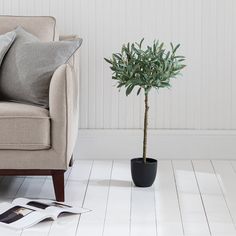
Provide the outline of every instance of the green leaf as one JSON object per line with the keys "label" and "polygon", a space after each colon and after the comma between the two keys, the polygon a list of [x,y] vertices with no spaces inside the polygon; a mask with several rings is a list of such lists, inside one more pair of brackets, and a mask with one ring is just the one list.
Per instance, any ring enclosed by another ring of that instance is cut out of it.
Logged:
{"label": "green leaf", "polygon": [[141,87],[140,87],[137,92],[137,95],[139,95],[141,91]]}
{"label": "green leaf", "polygon": [[180,44],[179,44],[174,48],[173,53],[175,53],[180,46]]}
{"label": "green leaf", "polygon": [[142,43],[143,45],[144,38],[142,38],[139,45],[140,50],[142,47]]}
{"label": "green leaf", "polygon": [[134,85],[131,85],[127,87],[126,92],[126,96],[128,96],[132,91],[134,87]]}
{"label": "green leaf", "polygon": [[106,58],[103,59],[110,64],[112,64],[112,61]]}

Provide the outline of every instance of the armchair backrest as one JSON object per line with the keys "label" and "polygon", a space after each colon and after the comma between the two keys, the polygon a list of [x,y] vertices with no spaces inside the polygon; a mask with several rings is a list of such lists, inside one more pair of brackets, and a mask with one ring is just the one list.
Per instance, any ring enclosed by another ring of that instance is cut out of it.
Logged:
{"label": "armchair backrest", "polygon": [[58,39],[58,35],[56,31],[56,22],[55,18],[48,16],[0,16],[0,34],[3,34],[10,31],[14,30],[17,26],[21,26],[31,33],[37,37],[42,41],[57,41]]}

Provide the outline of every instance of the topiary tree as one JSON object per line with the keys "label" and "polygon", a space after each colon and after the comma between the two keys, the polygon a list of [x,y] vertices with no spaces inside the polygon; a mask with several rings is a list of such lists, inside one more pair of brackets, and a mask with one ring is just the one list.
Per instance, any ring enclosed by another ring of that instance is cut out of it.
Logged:
{"label": "topiary tree", "polygon": [[171,50],[169,51],[164,47],[164,43],[159,43],[159,41],[154,41],[152,46],[147,46],[145,49],[142,47],[144,39],[142,39],[139,43],[135,43],[123,45],[120,53],[113,53],[111,59],[103,58],[111,65],[110,67],[113,72],[112,79],[117,80],[117,88],[126,87],[126,96],[128,96],[133,90],[136,86],[138,88],[137,93],[138,96],[143,89],[145,100],[144,98],[145,106],[144,120],[143,137],[143,157],[144,163],[146,163],[147,153],[147,139],[148,117],[148,112],[149,108],[148,101],[148,97],[149,93],[152,88],[158,89],[163,88],[170,87],[170,80],[178,76],[180,72],[186,65],[182,64],[185,59],[185,56],[175,55],[180,45],[175,46],[171,43]]}

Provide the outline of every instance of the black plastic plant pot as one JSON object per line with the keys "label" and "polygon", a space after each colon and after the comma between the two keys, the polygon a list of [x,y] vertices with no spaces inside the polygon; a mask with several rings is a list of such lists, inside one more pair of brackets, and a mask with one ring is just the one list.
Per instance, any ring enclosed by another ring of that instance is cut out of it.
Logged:
{"label": "black plastic plant pot", "polygon": [[157,159],[147,158],[145,164],[143,158],[133,158],[135,159],[131,159],[131,172],[133,181],[136,187],[150,187],[153,183],[155,181],[157,170]]}

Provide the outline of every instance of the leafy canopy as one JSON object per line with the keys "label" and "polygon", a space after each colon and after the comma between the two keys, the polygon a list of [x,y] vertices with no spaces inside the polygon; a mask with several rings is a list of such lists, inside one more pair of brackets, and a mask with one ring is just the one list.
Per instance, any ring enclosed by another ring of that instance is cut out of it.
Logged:
{"label": "leafy canopy", "polygon": [[148,46],[144,50],[142,46],[144,39],[142,39],[139,43],[135,43],[124,45],[122,46],[121,53],[113,53],[111,59],[104,58],[111,65],[111,69],[113,72],[112,80],[113,79],[117,81],[117,87],[120,88],[124,86],[126,89],[126,95],[128,96],[137,85],[138,87],[137,96],[140,92],[143,88],[146,95],[153,88],[159,89],[160,88],[170,87],[170,79],[176,77],[185,66],[185,65],[181,63],[185,60],[185,57],[176,54],[177,51],[180,45],[174,46],[171,42],[171,50],[169,51],[164,48],[164,43],[159,43],[159,41],[154,41],[152,46]]}

